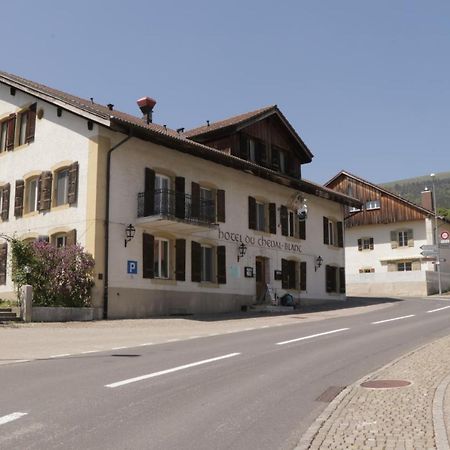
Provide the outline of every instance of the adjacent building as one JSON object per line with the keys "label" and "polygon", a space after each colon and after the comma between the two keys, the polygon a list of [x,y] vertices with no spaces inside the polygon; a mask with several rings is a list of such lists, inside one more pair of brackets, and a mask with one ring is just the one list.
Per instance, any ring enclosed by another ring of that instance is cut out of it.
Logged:
{"label": "adjacent building", "polygon": [[[313,155],[276,105],[187,131],[153,123],[152,113],[155,101],[144,96],[138,103],[143,115],[139,117],[116,111],[112,104],[104,106],[4,72],[0,72],[0,164],[1,234],[27,240],[44,239],[58,246],[78,243],[95,257],[95,282],[92,301],[99,318],[131,318],[155,315],[233,311],[268,300],[275,301],[289,292],[297,303],[345,299],[343,220],[345,208],[360,206],[360,202],[352,197],[305,180],[301,176],[301,166],[311,162]],[[9,267],[10,251],[4,239],[0,245],[0,297],[12,296],[14,291]]]}
{"label": "adjacent building", "polygon": [[[426,250],[436,245],[435,221],[431,190],[425,190],[422,194],[423,206],[417,205],[399,196],[348,172],[342,171],[325,185],[330,188],[355,197],[361,200],[362,207],[346,207],[345,236],[347,294],[355,296],[424,296],[438,292],[439,278],[441,278],[441,287],[443,291],[450,289],[450,250],[446,242],[439,251],[440,277],[437,268],[437,257]],[[438,219],[438,244],[441,245],[440,235],[446,236],[445,231],[450,230],[449,223]]]}

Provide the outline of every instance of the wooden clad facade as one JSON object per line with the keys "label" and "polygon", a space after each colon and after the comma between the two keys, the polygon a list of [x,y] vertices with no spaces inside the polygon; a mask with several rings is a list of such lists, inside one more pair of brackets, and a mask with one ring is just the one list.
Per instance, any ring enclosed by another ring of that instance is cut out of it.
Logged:
{"label": "wooden clad facade", "polygon": [[398,196],[386,190],[345,172],[342,172],[326,184],[327,187],[342,193],[349,195],[358,199],[362,202],[363,206],[360,210],[353,208],[346,207],[346,218],[345,224],[348,229],[357,226],[377,224],[384,224],[422,220],[430,216],[433,213],[424,208]]}

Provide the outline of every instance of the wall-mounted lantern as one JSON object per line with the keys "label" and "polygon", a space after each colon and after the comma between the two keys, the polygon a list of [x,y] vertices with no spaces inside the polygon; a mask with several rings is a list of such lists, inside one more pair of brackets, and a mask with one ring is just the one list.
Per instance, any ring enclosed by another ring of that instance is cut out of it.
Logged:
{"label": "wall-mounted lantern", "polygon": [[319,255],[315,260],[315,271],[317,271],[321,266],[323,262],[323,258]]}
{"label": "wall-mounted lantern", "polygon": [[133,239],[135,235],[135,227],[131,224],[129,224],[125,229],[125,236],[124,246],[127,247],[127,243]]}
{"label": "wall-mounted lantern", "polygon": [[240,259],[245,256],[247,250],[247,246],[243,243],[241,243],[238,247],[238,252],[237,261],[239,262]]}

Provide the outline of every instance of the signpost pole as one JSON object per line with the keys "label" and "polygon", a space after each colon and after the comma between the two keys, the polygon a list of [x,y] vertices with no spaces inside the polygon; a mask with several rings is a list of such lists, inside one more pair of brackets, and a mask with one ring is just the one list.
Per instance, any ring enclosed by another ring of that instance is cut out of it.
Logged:
{"label": "signpost pole", "polygon": [[432,196],[433,200],[434,218],[434,232],[435,244],[437,248],[437,259],[436,263],[438,276],[438,285],[439,295],[443,294],[442,293],[441,277],[440,262],[439,238],[438,233],[438,228],[437,207],[436,203],[435,182],[435,174],[433,173],[430,175],[432,179]]}

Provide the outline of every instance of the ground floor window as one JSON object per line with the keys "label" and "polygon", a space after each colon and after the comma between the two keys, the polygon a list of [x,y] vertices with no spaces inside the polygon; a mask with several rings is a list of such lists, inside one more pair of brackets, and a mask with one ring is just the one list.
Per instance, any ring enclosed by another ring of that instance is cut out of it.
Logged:
{"label": "ground floor window", "polygon": [[212,282],[213,280],[214,266],[213,249],[211,246],[201,245],[201,282]]}
{"label": "ground floor window", "polygon": [[282,289],[289,289],[306,291],[306,274],[307,266],[305,261],[300,262],[298,261],[281,259],[282,275]]}
{"label": "ground floor window", "polygon": [[191,243],[191,280],[194,282],[202,282],[224,284],[226,283],[226,246],[215,246],[208,244],[203,244],[193,241]]}
{"label": "ground floor window", "polygon": [[156,278],[169,278],[169,240],[161,238],[154,238],[154,276]]}
{"label": "ground floor window", "polygon": [[412,262],[399,262],[401,263],[397,263],[397,270],[400,271],[412,271]]}

